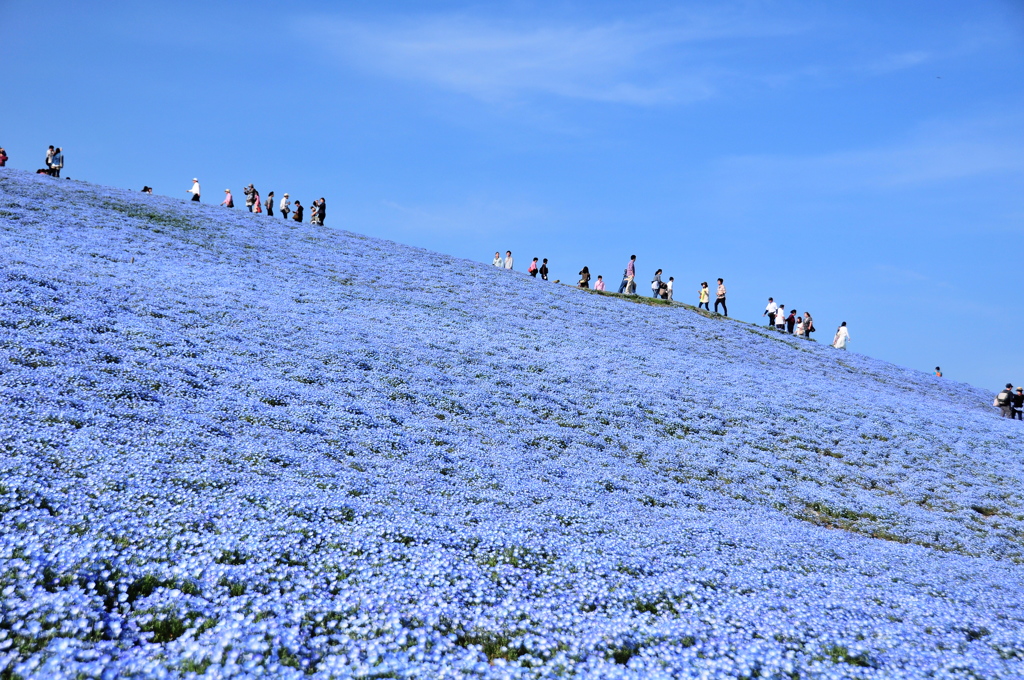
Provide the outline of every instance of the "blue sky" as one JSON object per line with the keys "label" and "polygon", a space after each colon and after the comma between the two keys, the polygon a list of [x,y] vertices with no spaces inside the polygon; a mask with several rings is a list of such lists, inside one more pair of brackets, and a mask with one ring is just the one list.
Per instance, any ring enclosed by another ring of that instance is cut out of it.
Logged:
{"label": "blue sky", "polygon": [[[1018,2],[710,3],[509,2],[498,5],[445,2],[310,3],[40,3],[1,1],[0,140],[16,169],[40,168],[47,144],[65,147],[67,177],[185,197],[193,176],[200,177],[208,204],[250,183],[300,200],[327,197],[329,225],[482,261],[511,248],[522,270],[532,256],[551,258],[553,279],[572,280],[584,264],[616,285],[629,254],[637,254],[642,287],[657,267],[677,280],[677,300],[694,301],[699,281],[725,277],[732,316],[757,321],[768,296],[814,315],[822,342],[845,319],[854,350],[927,371],[940,364],[948,377],[990,388],[1024,383],[1024,4]],[[495,308],[494,323],[543,324],[543,309],[535,319],[507,319]]]}

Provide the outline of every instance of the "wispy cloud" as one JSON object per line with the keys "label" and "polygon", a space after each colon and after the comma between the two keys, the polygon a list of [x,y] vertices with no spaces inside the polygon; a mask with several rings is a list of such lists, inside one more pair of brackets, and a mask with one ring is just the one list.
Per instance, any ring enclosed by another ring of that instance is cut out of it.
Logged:
{"label": "wispy cloud", "polygon": [[844,151],[808,156],[764,155],[731,157],[719,161],[718,176],[730,185],[750,191],[792,192],[830,194],[867,190],[896,190],[981,176],[1024,172],[1024,136],[1017,131],[1022,122],[1019,117],[953,124],[936,124],[924,126],[911,140],[890,147]]}
{"label": "wispy cloud", "polygon": [[743,21],[733,17],[692,16],[586,25],[510,25],[463,16],[443,16],[387,24],[316,18],[317,32],[329,34],[330,49],[345,62],[378,73],[423,82],[489,102],[514,100],[538,94],[593,101],[644,105],[705,99],[716,94],[716,78],[722,71],[686,49],[701,43],[712,43],[742,37],[782,35],[794,29],[776,23]]}

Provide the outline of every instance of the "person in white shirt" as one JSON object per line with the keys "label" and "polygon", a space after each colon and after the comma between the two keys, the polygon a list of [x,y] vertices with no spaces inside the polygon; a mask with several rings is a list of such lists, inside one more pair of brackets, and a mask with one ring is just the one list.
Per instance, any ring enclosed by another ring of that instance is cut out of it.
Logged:
{"label": "person in white shirt", "polygon": [[771,327],[775,325],[775,315],[779,308],[774,302],[772,297],[769,297],[767,306],[762,316],[768,316],[768,326]]}
{"label": "person in white shirt", "polygon": [[200,185],[198,179],[193,178],[193,185],[191,189],[186,193],[191,193],[192,195],[191,201],[196,202],[200,202],[200,196],[201,192]]}
{"label": "person in white shirt", "polygon": [[671,301],[673,298],[673,291],[674,277],[669,277],[667,284],[667,299]]}
{"label": "person in white shirt", "polygon": [[493,260],[492,265],[499,268],[503,268],[504,264],[503,260],[500,254],[500,252],[496,252]]}
{"label": "person in white shirt", "polygon": [[846,350],[850,338],[845,321],[841,323],[841,324],[836,333],[832,346],[837,349]]}
{"label": "person in white shirt", "polygon": [[785,305],[779,305],[774,318],[774,325],[777,331],[785,332],[786,326],[786,320]]}
{"label": "person in white shirt", "polygon": [[279,209],[281,213],[284,220],[288,220],[288,216],[291,211],[289,198],[289,194],[285,193],[282,198],[279,205]]}
{"label": "person in white shirt", "polygon": [[510,250],[506,252],[506,256],[504,262],[504,268],[507,270],[513,270],[513,266],[514,262],[512,254]]}

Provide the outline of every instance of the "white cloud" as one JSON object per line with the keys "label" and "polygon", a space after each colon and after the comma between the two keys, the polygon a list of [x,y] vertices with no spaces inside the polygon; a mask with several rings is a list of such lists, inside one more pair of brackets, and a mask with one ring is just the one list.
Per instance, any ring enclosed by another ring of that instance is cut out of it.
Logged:
{"label": "white cloud", "polygon": [[686,50],[696,43],[741,37],[781,35],[793,30],[779,24],[731,20],[705,16],[588,25],[513,25],[488,22],[463,16],[447,16],[385,24],[322,18],[300,21],[299,30],[306,32],[313,21],[332,51],[345,62],[385,75],[423,82],[489,102],[514,100],[541,93],[565,98],[642,105],[699,100],[714,96],[720,71]]}

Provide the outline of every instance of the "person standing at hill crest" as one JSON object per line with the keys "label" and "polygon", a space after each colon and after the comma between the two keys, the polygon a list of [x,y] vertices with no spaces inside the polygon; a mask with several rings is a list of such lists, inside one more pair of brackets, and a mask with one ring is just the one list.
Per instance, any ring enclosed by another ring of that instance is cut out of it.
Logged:
{"label": "person standing at hill crest", "polygon": [[1012,417],[1020,420],[1024,420],[1024,388],[1018,387],[1012,399],[1013,414]]}
{"label": "person standing at hill crest", "polygon": [[61,147],[56,148],[51,161],[51,175],[59,179],[61,170],[64,165],[64,158]]}
{"label": "person standing at hill crest", "polygon": [[584,266],[579,273],[580,279],[578,283],[579,288],[589,289],[589,283],[591,276],[588,266]]}
{"label": "person standing at hill crest", "polygon": [[503,268],[503,260],[501,256],[500,252],[496,252],[493,260],[492,265],[499,268]]}
{"label": "person standing at hill crest", "polygon": [[716,298],[715,311],[717,315],[720,303],[724,312],[724,316],[728,317],[728,312],[726,304],[726,288],[724,285],[724,280],[720,277],[717,281],[718,285],[717,287]]}
{"label": "person standing at hill crest", "polygon": [[225,197],[221,204],[222,205],[228,208],[233,208],[234,206],[232,193],[231,193],[230,189],[225,189]]}
{"label": "person standing at hill crest", "polygon": [[547,281],[549,272],[548,263],[548,259],[544,258],[540,267],[539,272],[542,280]]}
{"label": "person standing at hill crest", "polygon": [[510,250],[508,250],[505,257],[504,262],[504,268],[509,271],[513,270],[514,264],[514,259]]}
{"label": "person standing at hill crest", "polygon": [[704,308],[705,310],[710,311],[709,304],[709,291],[707,282],[701,282],[701,288],[699,292],[699,300],[698,309]]}
{"label": "person standing at hill crest", "polygon": [[269,191],[266,202],[266,213],[268,217],[273,217],[273,213],[275,196],[274,191]]}
{"label": "person standing at hill crest", "polygon": [[661,291],[662,281],[661,279],[662,269],[658,269],[655,273],[651,283],[652,297],[657,298],[661,295]]}
{"label": "person standing at hill crest", "polygon": [[297,222],[297,223],[301,223],[303,219],[303,207],[297,199],[294,203],[294,209],[293,220]]}
{"label": "person standing at hill crest", "polygon": [[193,185],[191,189],[186,192],[192,194],[191,201],[196,202],[201,202],[200,194],[201,196],[201,191],[199,182],[197,178],[193,178]]}
{"label": "person standing at hill crest", "polygon": [[595,283],[594,290],[599,291],[605,291],[606,287],[605,288],[605,283],[601,275],[598,275],[597,279]]}
{"label": "person standing at hill crest", "polygon": [[631,257],[625,268],[622,281],[618,290],[618,294],[622,294],[624,291],[629,292],[627,289],[630,287],[635,277],[635,265],[636,255],[631,255]]}
{"label": "person standing at hill crest", "polygon": [[674,277],[669,277],[667,284],[667,299],[672,302],[673,299]]}
{"label": "person standing at hill crest", "polygon": [[778,307],[771,296],[770,298],[769,296],[767,305],[763,315],[768,317],[768,326],[772,328],[775,324],[775,317]]}
{"label": "person standing at hill crest", "polygon": [[935,366],[935,371],[934,375],[937,377],[942,377],[942,375],[941,368],[937,366],[936,368]]}
{"label": "person standing at hill crest", "polygon": [[786,320],[787,330],[788,334],[795,334],[794,330],[797,324],[797,310],[793,309],[790,313]]}
{"label": "person standing at hill crest", "polygon": [[0,167],[5,167],[7,162],[8,158],[7,154],[3,147],[0,147]]}
{"label": "person standing at hill crest", "polygon": [[291,211],[290,209],[289,194],[285,192],[280,203],[280,211],[284,220],[288,220],[288,216]]}
{"label": "person standing at hill crest", "polygon": [[996,397],[992,404],[1000,408],[1001,417],[1013,419],[1013,395],[1012,393],[1013,387],[1011,383],[1007,383],[1005,387]]}
{"label": "person standing at hill crest", "polygon": [[832,346],[837,349],[845,350],[850,337],[847,329],[847,325],[845,321],[843,321],[837,331],[833,341]]}

